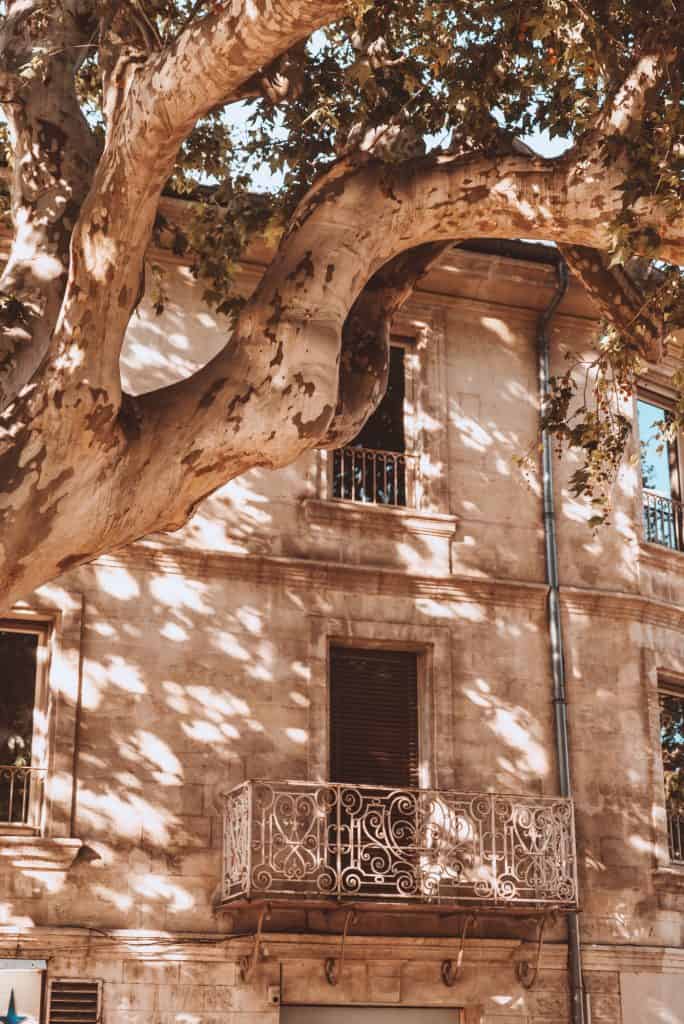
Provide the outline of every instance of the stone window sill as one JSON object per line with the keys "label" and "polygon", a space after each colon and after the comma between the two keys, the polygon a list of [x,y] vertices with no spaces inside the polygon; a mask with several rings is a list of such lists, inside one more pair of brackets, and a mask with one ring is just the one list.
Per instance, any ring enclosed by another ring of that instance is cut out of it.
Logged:
{"label": "stone window sill", "polygon": [[455,534],[459,519],[454,515],[420,511],[406,507],[384,506],[339,499],[322,500],[309,498],[303,500],[302,505],[306,520],[315,525],[347,528],[351,525],[361,526],[365,530],[375,531],[390,535],[425,534],[449,538]]}
{"label": "stone window sill", "polygon": [[640,555],[642,560],[650,563],[658,568],[669,570],[676,565],[677,571],[681,570],[682,565],[680,560],[684,557],[684,551],[649,542],[642,541],[640,545]]}
{"label": "stone window sill", "polygon": [[29,868],[43,870],[65,871],[71,866],[84,842],[77,838],[48,838],[35,835],[13,833],[0,833],[0,864],[10,864],[16,868]]}
{"label": "stone window sill", "polygon": [[671,864],[671,865],[659,867],[653,871],[653,879],[656,890],[684,895],[684,864]]}

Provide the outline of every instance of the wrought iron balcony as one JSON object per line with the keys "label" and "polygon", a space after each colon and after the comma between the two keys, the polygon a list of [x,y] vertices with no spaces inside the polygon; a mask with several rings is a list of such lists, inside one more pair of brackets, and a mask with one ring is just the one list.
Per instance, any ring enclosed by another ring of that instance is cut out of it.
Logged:
{"label": "wrought iron balcony", "polygon": [[644,489],[643,494],[643,517],[644,539],[648,542],[658,544],[676,550],[682,549],[682,503],[666,496]]}
{"label": "wrought iron balcony", "polygon": [[304,900],[466,906],[488,908],[575,907],[577,894],[573,806],[568,799],[409,789],[308,782],[259,781],[244,782],[225,796],[222,897],[224,902],[251,900]]}
{"label": "wrought iron balcony", "polygon": [[30,766],[0,765],[0,826],[16,826],[37,827],[37,820],[42,798],[46,770]]}
{"label": "wrought iron balcony", "polygon": [[331,496],[336,499],[349,500],[365,503],[403,507],[415,505],[414,484],[416,457],[408,453],[350,446],[333,451],[331,469]]}

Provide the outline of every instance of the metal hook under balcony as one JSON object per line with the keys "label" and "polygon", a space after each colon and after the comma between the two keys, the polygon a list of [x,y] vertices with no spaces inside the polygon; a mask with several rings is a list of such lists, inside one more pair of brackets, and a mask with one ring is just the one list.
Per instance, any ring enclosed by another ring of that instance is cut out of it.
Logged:
{"label": "metal hook under balcony", "polygon": [[332,957],[326,959],[325,964],[325,973],[328,983],[333,986],[337,985],[342,975],[344,966],[345,952],[345,945],[348,931],[351,926],[356,920],[356,912],[353,910],[349,910],[346,915],[344,927],[342,935],[340,955],[339,959]]}
{"label": "metal hook under balcony", "polygon": [[527,989],[531,989],[537,981],[539,973],[543,944],[544,931],[547,923],[555,923],[556,917],[556,911],[552,910],[543,916],[540,922],[538,935],[536,956],[533,968],[528,961],[518,961],[515,967],[516,975],[519,982]]}
{"label": "metal hook under balcony", "polygon": [[443,983],[448,987],[452,987],[461,976],[466,937],[469,927],[474,924],[476,918],[476,914],[466,916],[463,926],[458,953],[455,962],[451,959],[445,959],[441,965],[441,975]]}
{"label": "metal hook under balcony", "polygon": [[239,970],[241,981],[245,984],[250,980],[260,958],[262,938],[262,929],[264,921],[270,916],[270,905],[266,904],[261,910],[259,915],[253,950],[249,956],[242,957],[239,962]]}

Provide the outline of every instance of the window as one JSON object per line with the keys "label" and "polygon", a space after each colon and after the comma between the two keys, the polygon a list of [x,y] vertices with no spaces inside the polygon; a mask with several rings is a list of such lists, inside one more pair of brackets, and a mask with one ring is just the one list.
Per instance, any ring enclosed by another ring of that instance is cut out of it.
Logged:
{"label": "window", "polygon": [[0,621],[0,828],[39,830],[43,788],[46,769],[44,762],[44,736],[41,727],[45,700],[44,687],[44,673],[47,631],[39,627],[29,628],[20,624]]}
{"label": "window", "polygon": [[665,793],[670,859],[674,862],[684,864],[684,691],[662,687],[660,694],[660,731]]}
{"label": "window", "polygon": [[650,398],[641,397],[637,404],[643,496],[643,524],[645,540],[674,549],[682,549],[682,511],[679,472],[679,458],[677,441],[668,430],[671,420],[671,413],[665,406]]}
{"label": "window", "polygon": [[411,480],[407,470],[413,463],[413,457],[406,453],[405,434],[405,355],[403,347],[394,344],[390,351],[390,364],[387,390],[379,406],[350,445],[333,453],[332,466],[332,496],[336,498],[383,505],[406,506],[411,498]]}
{"label": "window", "polygon": [[419,779],[417,654],[413,652],[341,647],[332,647],[330,653],[331,781],[362,785],[397,787],[417,787]]}

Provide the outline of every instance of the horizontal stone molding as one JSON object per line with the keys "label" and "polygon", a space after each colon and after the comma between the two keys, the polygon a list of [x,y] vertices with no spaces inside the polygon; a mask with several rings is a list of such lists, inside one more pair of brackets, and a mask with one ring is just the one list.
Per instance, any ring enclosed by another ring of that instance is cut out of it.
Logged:
{"label": "horizontal stone molding", "polygon": [[543,582],[510,580],[486,576],[435,576],[392,569],[378,568],[309,559],[254,555],[238,555],[194,550],[180,545],[154,545],[147,542],[140,542],[101,557],[93,563],[183,576],[190,575],[197,579],[217,577],[261,584],[271,583],[294,588],[338,591],[384,596],[433,599],[439,601],[467,602],[482,605],[523,606],[540,611],[544,609],[547,587]]}
{"label": "horizontal stone molding", "polygon": [[572,614],[581,614],[593,617],[603,617],[615,621],[636,622],[674,629],[684,629],[684,607],[643,594],[588,588],[561,586],[560,591],[563,608]]}
{"label": "horizontal stone molding", "polygon": [[316,525],[336,527],[344,531],[353,525],[362,527],[364,531],[379,532],[385,535],[402,536],[409,534],[422,534],[450,538],[454,535],[459,521],[458,517],[450,514],[426,512],[403,507],[394,507],[339,500],[329,500],[306,498],[300,503],[307,522]]}
{"label": "horizontal stone molding", "polygon": [[684,974],[684,948],[656,946],[585,944],[583,948],[583,965],[585,971],[591,971],[668,973]]}
{"label": "horizontal stone molding", "polygon": [[[262,584],[272,583],[300,589],[326,589],[345,592],[505,606],[523,606],[540,612],[546,605],[547,585],[541,581],[458,575],[439,577],[411,572],[300,558],[234,554],[194,550],[185,546],[141,541],[126,548],[103,556],[94,563],[201,578],[227,578]],[[563,585],[560,589],[562,606],[568,613],[602,617],[617,621],[645,623],[673,629],[684,629],[684,607],[643,594]]]}
{"label": "horizontal stone molding", "polygon": [[0,835],[0,866],[11,864],[13,868],[44,871],[48,870],[63,871],[68,870],[83,845],[82,840],[77,838],[51,838],[22,835],[8,835]]}
{"label": "horizontal stone molding", "polygon": [[[24,956],[57,950],[68,955],[143,960],[152,959],[170,962],[196,961],[215,962],[236,961],[253,951],[254,934],[165,932],[79,927],[57,927],[13,928],[0,926],[0,955],[14,956],[19,945]],[[445,958],[452,957],[460,944],[460,935],[455,932],[453,937],[434,938],[410,936],[399,937],[348,935],[345,945],[345,959],[358,961],[431,962],[439,963]],[[267,961],[271,962],[306,959],[317,960],[339,955],[340,933],[305,933],[293,932],[264,932]],[[536,954],[536,943],[512,939],[469,939],[465,943],[464,962],[507,966]],[[564,970],[567,962],[567,946],[563,943],[544,943],[541,966],[550,970]]]}

